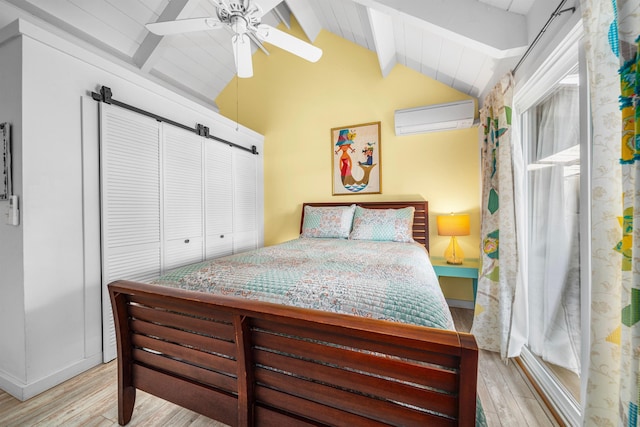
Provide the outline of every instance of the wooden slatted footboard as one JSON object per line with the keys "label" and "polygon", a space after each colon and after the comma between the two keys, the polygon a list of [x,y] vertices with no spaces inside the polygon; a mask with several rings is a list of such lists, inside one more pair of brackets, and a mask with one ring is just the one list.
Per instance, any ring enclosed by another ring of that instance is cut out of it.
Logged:
{"label": "wooden slatted footboard", "polygon": [[475,425],[478,351],[474,338],[469,334],[336,314],[118,280],[108,286],[114,312],[118,353],[118,418],[122,426],[131,420],[137,388],[232,426],[370,426],[381,425],[416,426],[471,426]]}

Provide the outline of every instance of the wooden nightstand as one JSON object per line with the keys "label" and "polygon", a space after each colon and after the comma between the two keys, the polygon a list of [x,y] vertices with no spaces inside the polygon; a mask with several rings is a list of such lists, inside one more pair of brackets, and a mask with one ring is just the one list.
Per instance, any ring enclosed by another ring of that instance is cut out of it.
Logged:
{"label": "wooden nightstand", "polygon": [[431,262],[438,278],[442,276],[447,277],[468,278],[472,279],[474,303],[476,298],[479,264],[479,260],[472,258],[464,260],[463,264],[457,265],[447,264],[445,259],[442,257],[431,257]]}

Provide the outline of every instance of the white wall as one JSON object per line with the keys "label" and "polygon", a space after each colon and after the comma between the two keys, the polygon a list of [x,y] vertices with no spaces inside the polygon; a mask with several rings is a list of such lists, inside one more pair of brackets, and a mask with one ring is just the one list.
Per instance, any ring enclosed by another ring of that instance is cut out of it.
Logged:
{"label": "white wall", "polygon": [[[0,201],[0,378],[11,378],[12,383],[17,384],[26,381],[26,368],[24,332],[25,328],[23,280],[23,226],[14,227],[6,224],[7,201]],[[12,38],[0,44],[0,122],[11,123],[13,136],[13,158],[15,163],[20,164],[22,156],[21,145],[14,142],[21,140],[21,77],[22,39]],[[15,170],[12,175],[14,193],[22,194],[22,182],[20,170]],[[15,386],[11,389],[15,394],[18,390]]]}
{"label": "white wall", "polygon": [[[22,51],[22,136],[14,140],[23,153],[15,171],[22,176],[21,200],[23,259],[12,258],[10,267],[15,289],[1,305],[11,306],[14,312],[23,310],[24,329],[0,330],[2,342],[24,343],[23,361],[19,352],[11,357],[18,359],[15,363],[0,355],[0,386],[15,395],[13,388],[19,387],[21,399],[28,398],[98,363],[101,359],[101,328],[98,157],[98,103],[90,99],[89,94],[104,84],[113,90],[113,98],[187,125],[204,124],[215,135],[245,146],[255,145],[262,153],[264,137],[247,129],[235,130],[235,124],[215,112],[163,88],[125,66],[120,66],[84,50],[25,21],[18,21],[10,25],[21,37]],[[15,237],[10,241],[0,240],[0,252],[3,256],[21,238]],[[20,42],[8,54],[20,64]],[[0,324],[4,325],[14,317],[1,311]],[[18,273],[22,268],[24,279]],[[19,299],[21,291],[25,299]]]}
{"label": "white wall", "polygon": [[[100,300],[96,299],[85,307],[84,294],[100,284],[99,277],[84,284],[83,265],[83,206],[82,153],[80,96],[91,80],[91,73],[67,55],[26,36],[23,39],[23,130],[22,147],[23,153],[22,172],[23,176],[22,215],[24,235],[24,281],[27,351],[27,385],[36,382],[83,360],[100,354],[102,348],[95,346],[84,351],[84,327],[92,328],[100,325]],[[85,326],[84,309],[97,315],[93,322]]]}

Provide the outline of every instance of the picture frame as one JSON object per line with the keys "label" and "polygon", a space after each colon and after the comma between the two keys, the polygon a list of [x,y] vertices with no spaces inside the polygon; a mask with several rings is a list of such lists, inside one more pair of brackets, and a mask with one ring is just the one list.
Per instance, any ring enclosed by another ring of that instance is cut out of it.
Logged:
{"label": "picture frame", "polygon": [[332,164],[332,187],[333,195],[381,194],[381,122],[374,122],[352,125],[331,128]]}
{"label": "picture frame", "polygon": [[11,147],[10,124],[6,123],[0,123],[0,200],[7,200],[12,193],[12,188]]}

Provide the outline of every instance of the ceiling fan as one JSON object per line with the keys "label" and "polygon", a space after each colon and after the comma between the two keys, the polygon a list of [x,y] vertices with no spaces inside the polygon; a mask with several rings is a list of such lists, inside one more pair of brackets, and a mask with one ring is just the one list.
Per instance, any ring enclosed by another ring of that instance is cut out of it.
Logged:
{"label": "ceiling fan", "polygon": [[322,55],[322,50],[308,43],[266,24],[260,22],[265,13],[258,3],[253,0],[210,0],[216,8],[217,17],[205,17],[150,23],[145,26],[150,31],[161,36],[180,33],[218,29],[228,26],[233,32],[232,43],[238,77],[247,78],[253,75],[251,44],[252,37],[269,43],[311,62],[317,62]]}

